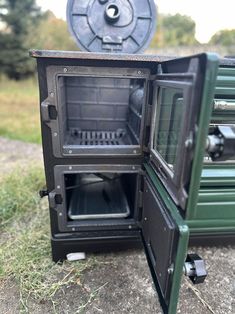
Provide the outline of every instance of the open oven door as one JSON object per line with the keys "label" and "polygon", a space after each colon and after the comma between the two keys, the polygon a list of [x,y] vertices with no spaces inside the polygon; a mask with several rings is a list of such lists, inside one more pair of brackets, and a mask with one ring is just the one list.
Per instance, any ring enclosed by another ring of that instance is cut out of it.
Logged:
{"label": "open oven door", "polygon": [[153,83],[153,118],[151,128],[150,158],[146,161],[144,181],[142,188],[142,237],[149,265],[164,313],[176,313],[181,278],[187,251],[189,232],[185,218],[185,212],[192,210],[193,199],[195,201],[198,193],[205,149],[206,140],[212,108],[213,98],[219,62],[217,55],[211,54],[202,54],[197,56],[173,60],[162,63],[160,70]]}
{"label": "open oven door", "polygon": [[[203,54],[190,57],[166,61],[161,64],[160,73],[155,79],[153,83],[152,109],[153,115],[151,130],[150,153],[150,161],[155,171],[177,206],[186,212],[188,200],[193,198],[195,199],[198,192],[205,153],[206,142],[213,105],[213,100],[219,63],[219,57],[215,54]],[[189,184],[193,181],[193,186]]]}
{"label": "open oven door", "polygon": [[178,299],[180,286],[184,263],[186,258],[189,234],[189,230],[187,226],[175,206],[168,201],[166,193],[164,198],[156,191],[156,187],[160,193],[165,191],[160,191],[161,187],[155,175],[146,165],[146,169],[149,174],[145,176],[144,181],[143,206],[142,227],[142,237],[149,267],[152,275],[155,286],[159,296],[159,300],[164,313],[171,314],[176,313]]}

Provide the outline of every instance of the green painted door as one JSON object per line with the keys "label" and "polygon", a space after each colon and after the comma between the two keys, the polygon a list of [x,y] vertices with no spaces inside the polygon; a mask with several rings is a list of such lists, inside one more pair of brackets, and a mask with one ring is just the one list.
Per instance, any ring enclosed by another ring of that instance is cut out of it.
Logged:
{"label": "green painted door", "polygon": [[185,212],[190,211],[190,204],[197,201],[206,142],[212,108],[212,103],[219,61],[217,55],[211,54],[202,54],[196,56],[168,61],[161,64],[158,74],[153,83],[152,111],[153,115],[151,130],[150,152],[149,161],[144,165],[146,172],[143,184],[143,197],[142,236],[149,265],[164,313],[176,313],[179,292],[184,263],[187,251],[189,232],[185,219]]}

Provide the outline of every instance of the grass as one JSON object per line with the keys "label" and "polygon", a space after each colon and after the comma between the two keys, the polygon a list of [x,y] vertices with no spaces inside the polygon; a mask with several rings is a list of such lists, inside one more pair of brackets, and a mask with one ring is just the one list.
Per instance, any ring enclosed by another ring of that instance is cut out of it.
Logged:
{"label": "grass", "polygon": [[38,88],[37,84],[36,79],[32,79],[18,82],[9,80],[5,78],[1,77],[0,80],[0,117],[1,121],[0,128],[0,135],[12,139],[21,140],[26,142],[39,143],[41,142],[41,138],[39,118],[39,105]]}
{"label": "grass", "polygon": [[[62,290],[66,286],[76,284],[81,285],[80,280],[81,275],[84,270],[94,266],[97,262],[94,257],[85,261],[72,263],[65,262],[59,265],[52,262],[50,250],[49,221],[48,215],[47,202],[39,199],[37,192],[44,183],[43,172],[41,168],[32,168],[26,171],[20,171],[14,175],[10,175],[0,182],[0,212],[1,222],[0,231],[2,235],[0,239],[0,287],[9,280],[14,280],[19,288],[20,298],[20,311],[23,313],[28,313],[28,301],[33,299],[39,301],[50,301],[54,308],[56,314],[57,305],[55,296],[57,292]],[[85,307],[91,302],[97,293],[97,291],[93,291],[87,302],[78,309],[79,313],[84,311]]]}
{"label": "grass", "polygon": [[15,171],[11,174],[4,178],[4,182],[0,186],[0,227],[7,224],[18,216],[20,217],[25,213],[31,209],[36,207],[39,203],[38,191],[43,187],[44,183],[44,177],[42,169],[40,167],[36,167],[28,170],[27,175],[22,175],[22,170]]}

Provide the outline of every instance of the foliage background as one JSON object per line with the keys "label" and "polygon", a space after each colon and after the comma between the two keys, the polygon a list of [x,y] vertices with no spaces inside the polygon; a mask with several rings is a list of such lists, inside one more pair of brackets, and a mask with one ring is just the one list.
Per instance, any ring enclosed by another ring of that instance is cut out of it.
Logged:
{"label": "foliage background", "polygon": [[[30,58],[28,53],[29,49],[74,50],[78,50],[75,42],[69,32],[65,21],[56,17],[51,11],[43,12],[36,4],[36,0],[0,0],[0,110],[0,117],[1,121],[0,130],[0,135],[12,139],[22,140],[26,142],[40,143],[41,139],[39,120],[38,97],[38,91],[36,75],[36,63],[34,59]],[[213,36],[208,44],[201,45],[195,38],[195,23],[190,17],[178,14],[174,15],[164,15],[159,12],[156,32],[149,48],[146,53],[171,56],[182,56],[195,54],[200,52],[209,51],[218,52],[221,56],[230,55],[235,55],[235,30],[222,30]]]}

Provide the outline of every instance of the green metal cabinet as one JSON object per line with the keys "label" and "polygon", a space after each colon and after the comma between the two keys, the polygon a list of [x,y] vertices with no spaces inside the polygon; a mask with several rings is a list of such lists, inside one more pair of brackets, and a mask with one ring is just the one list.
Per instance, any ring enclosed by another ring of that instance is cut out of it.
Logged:
{"label": "green metal cabinet", "polygon": [[[216,243],[216,236],[223,237],[227,237],[234,236],[235,232],[235,161],[233,160],[222,162],[216,162],[208,161],[206,157],[205,159],[200,182],[200,188],[197,203],[192,204],[192,209],[187,213],[186,217],[192,236],[205,237],[211,238],[211,242]],[[221,125],[234,124],[235,120],[235,65],[221,65],[219,69],[216,84],[214,98],[214,107],[211,116],[211,125]]]}

